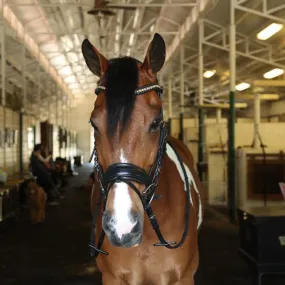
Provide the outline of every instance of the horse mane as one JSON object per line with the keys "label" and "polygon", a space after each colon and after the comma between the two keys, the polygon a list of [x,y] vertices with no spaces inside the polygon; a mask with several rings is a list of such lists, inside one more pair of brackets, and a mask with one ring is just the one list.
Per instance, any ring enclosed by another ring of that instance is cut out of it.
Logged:
{"label": "horse mane", "polygon": [[137,60],[131,57],[123,57],[109,60],[109,64],[107,70],[105,74],[106,97],[107,115],[107,134],[110,138],[115,134],[118,126],[120,123],[120,136],[126,127],[128,120],[130,117],[134,108],[134,104],[136,99],[135,90],[138,84],[138,73]]}

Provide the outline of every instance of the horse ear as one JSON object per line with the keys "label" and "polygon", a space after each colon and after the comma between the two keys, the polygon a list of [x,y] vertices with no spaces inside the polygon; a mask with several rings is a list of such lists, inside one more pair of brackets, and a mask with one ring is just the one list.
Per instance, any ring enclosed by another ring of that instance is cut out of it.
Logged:
{"label": "horse ear", "polygon": [[99,52],[90,42],[87,38],[82,43],[82,53],[86,63],[91,72],[95,74],[96,76],[101,77],[107,69],[108,65],[108,60],[102,55]]}
{"label": "horse ear", "polygon": [[141,68],[143,68],[152,76],[156,76],[156,75],[162,67],[165,61],[166,54],[166,50],[165,43],[162,37],[157,33],[155,33],[154,37],[148,48],[144,61]]}

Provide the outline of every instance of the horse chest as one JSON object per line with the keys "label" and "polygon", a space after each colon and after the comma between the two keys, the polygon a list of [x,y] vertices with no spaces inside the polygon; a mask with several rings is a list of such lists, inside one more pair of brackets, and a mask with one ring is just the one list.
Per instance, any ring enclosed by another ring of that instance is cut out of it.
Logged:
{"label": "horse chest", "polygon": [[106,277],[103,285],[115,284],[136,285],[171,285],[175,284],[183,277],[182,275],[187,272],[186,267],[190,266],[186,256],[172,252],[167,249],[159,248],[153,248],[153,246],[150,248],[133,249],[135,251],[124,254],[117,253],[109,256],[105,260],[105,270],[103,269],[103,276],[109,276],[113,276],[114,280],[112,282]]}

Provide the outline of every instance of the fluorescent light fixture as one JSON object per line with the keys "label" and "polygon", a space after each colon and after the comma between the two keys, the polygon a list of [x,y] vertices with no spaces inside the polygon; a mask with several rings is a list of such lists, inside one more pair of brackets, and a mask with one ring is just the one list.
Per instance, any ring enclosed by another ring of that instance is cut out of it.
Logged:
{"label": "fluorescent light fixture", "polygon": [[204,76],[205,78],[209,78],[213,76],[216,72],[216,70],[208,70],[204,72]]}
{"label": "fluorescent light fixture", "polygon": [[136,9],[134,19],[133,25],[133,29],[135,29],[138,21],[139,15],[139,9]]}
{"label": "fluorescent light fixture", "polygon": [[260,40],[266,40],[268,39],[278,32],[283,28],[283,25],[281,24],[273,23],[271,24],[257,34],[257,38]]}
{"label": "fluorescent light fixture", "polygon": [[276,69],[273,69],[263,74],[263,77],[267,79],[271,79],[281,75],[284,73],[284,70],[279,68],[274,68]]}
{"label": "fluorescent light fixture", "polygon": [[127,52],[127,56],[130,56],[130,48],[128,48]]}
{"label": "fluorescent light fixture", "polygon": [[131,33],[129,41],[129,45],[132,46],[134,38],[134,33]]}
{"label": "fluorescent light fixture", "polygon": [[241,91],[242,91],[250,87],[250,84],[245,82],[243,82],[237,85],[236,86],[236,90]]}
{"label": "fluorescent light fixture", "polygon": [[153,32],[155,27],[154,23],[152,26],[151,24],[150,31],[151,32]]}

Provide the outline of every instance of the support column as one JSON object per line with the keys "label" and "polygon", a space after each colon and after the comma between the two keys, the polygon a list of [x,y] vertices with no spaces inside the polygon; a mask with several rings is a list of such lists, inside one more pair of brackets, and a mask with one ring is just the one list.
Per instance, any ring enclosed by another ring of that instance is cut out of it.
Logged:
{"label": "support column", "polygon": [[182,142],[184,139],[183,128],[184,110],[184,84],[184,65],[183,67],[184,61],[184,48],[183,44],[181,44],[180,49],[180,116],[179,125],[180,127],[179,138]]}
{"label": "support column", "polygon": [[[40,88],[41,84],[41,71],[39,62],[38,61],[37,69],[37,98],[38,108],[39,110],[37,116],[36,116],[39,121],[40,121],[41,107],[41,86]],[[38,56],[38,60],[39,60],[39,54]]]}
{"label": "support column", "polygon": [[58,128],[59,126],[59,119],[58,108],[59,94],[58,95],[59,91],[59,87],[57,87],[56,94],[56,101],[55,105],[56,111],[55,109],[56,113],[55,115],[56,117],[56,124]]}
{"label": "support column", "polygon": [[221,113],[221,108],[217,108],[216,111],[216,120],[217,124],[221,123],[222,114]]}
{"label": "support column", "polygon": [[3,22],[1,25],[1,63],[1,80],[2,90],[1,94],[2,102],[2,106],[5,107],[6,105],[6,60],[5,41],[5,27]]}
{"label": "support column", "polygon": [[24,170],[23,163],[23,109],[21,109],[19,116],[19,169],[21,174],[22,174]]}
{"label": "support column", "polygon": [[22,105],[23,111],[25,114],[26,108],[27,92],[26,75],[26,48],[24,44],[22,46],[22,71],[23,89],[23,98]]}
{"label": "support column", "polygon": [[254,143],[253,141],[254,148],[258,148],[259,146],[259,135],[260,117],[260,97],[258,93],[255,93],[254,96]]}
{"label": "support column", "polygon": [[198,133],[198,160],[197,167],[199,175],[200,180],[202,183],[203,179],[203,166],[202,168],[204,161],[204,151],[203,153],[204,147],[203,149],[204,143],[204,110],[201,108],[199,108],[198,111],[199,126]]}
{"label": "support column", "polygon": [[[5,22],[4,24],[3,19],[2,17],[1,30],[1,76],[1,80],[2,90],[1,95],[3,111],[4,115],[3,126],[4,131],[5,131],[6,125],[6,45],[5,41],[6,39],[5,26]],[[4,141],[3,158],[3,165],[6,171],[6,144]]]}
{"label": "support column", "polygon": [[204,97],[203,90],[204,77],[203,76],[204,71],[203,64],[203,47],[204,29],[203,22],[201,19],[199,22],[199,41],[198,45],[199,53],[199,64],[198,75],[199,83],[198,87],[199,97],[198,120],[198,158],[197,167],[199,175],[201,181],[203,181],[203,170],[202,165],[204,162],[204,154],[203,150],[204,142],[204,111],[201,107],[203,104]]}
{"label": "support column", "polygon": [[64,102],[64,94],[62,90],[61,92],[61,109],[60,107],[61,113],[61,125],[63,129],[64,127],[64,108],[63,110]]}
{"label": "support column", "polygon": [[228,206],[230,222],[235,223],[235,218],[236,214],[235,212],[236,208],[235,199],[235,186],[236,180],[235,175],[236,173],[235,153],[235,97],[236,75],[236,37],[235,14],[235,10],[236,0],[231,0],[230,6],[230,51],[229,55],[230,69],[230,103],[228,123]]}
{"label": "support column", "polygon": [[172,76],[171,74],[168,78],[168,116],[169,114],[168,123],[168,128],[169,134],[171,137],[172,133],[171,134],[172,130],[172,128],[171,127],[173,114],[172,109]]}

